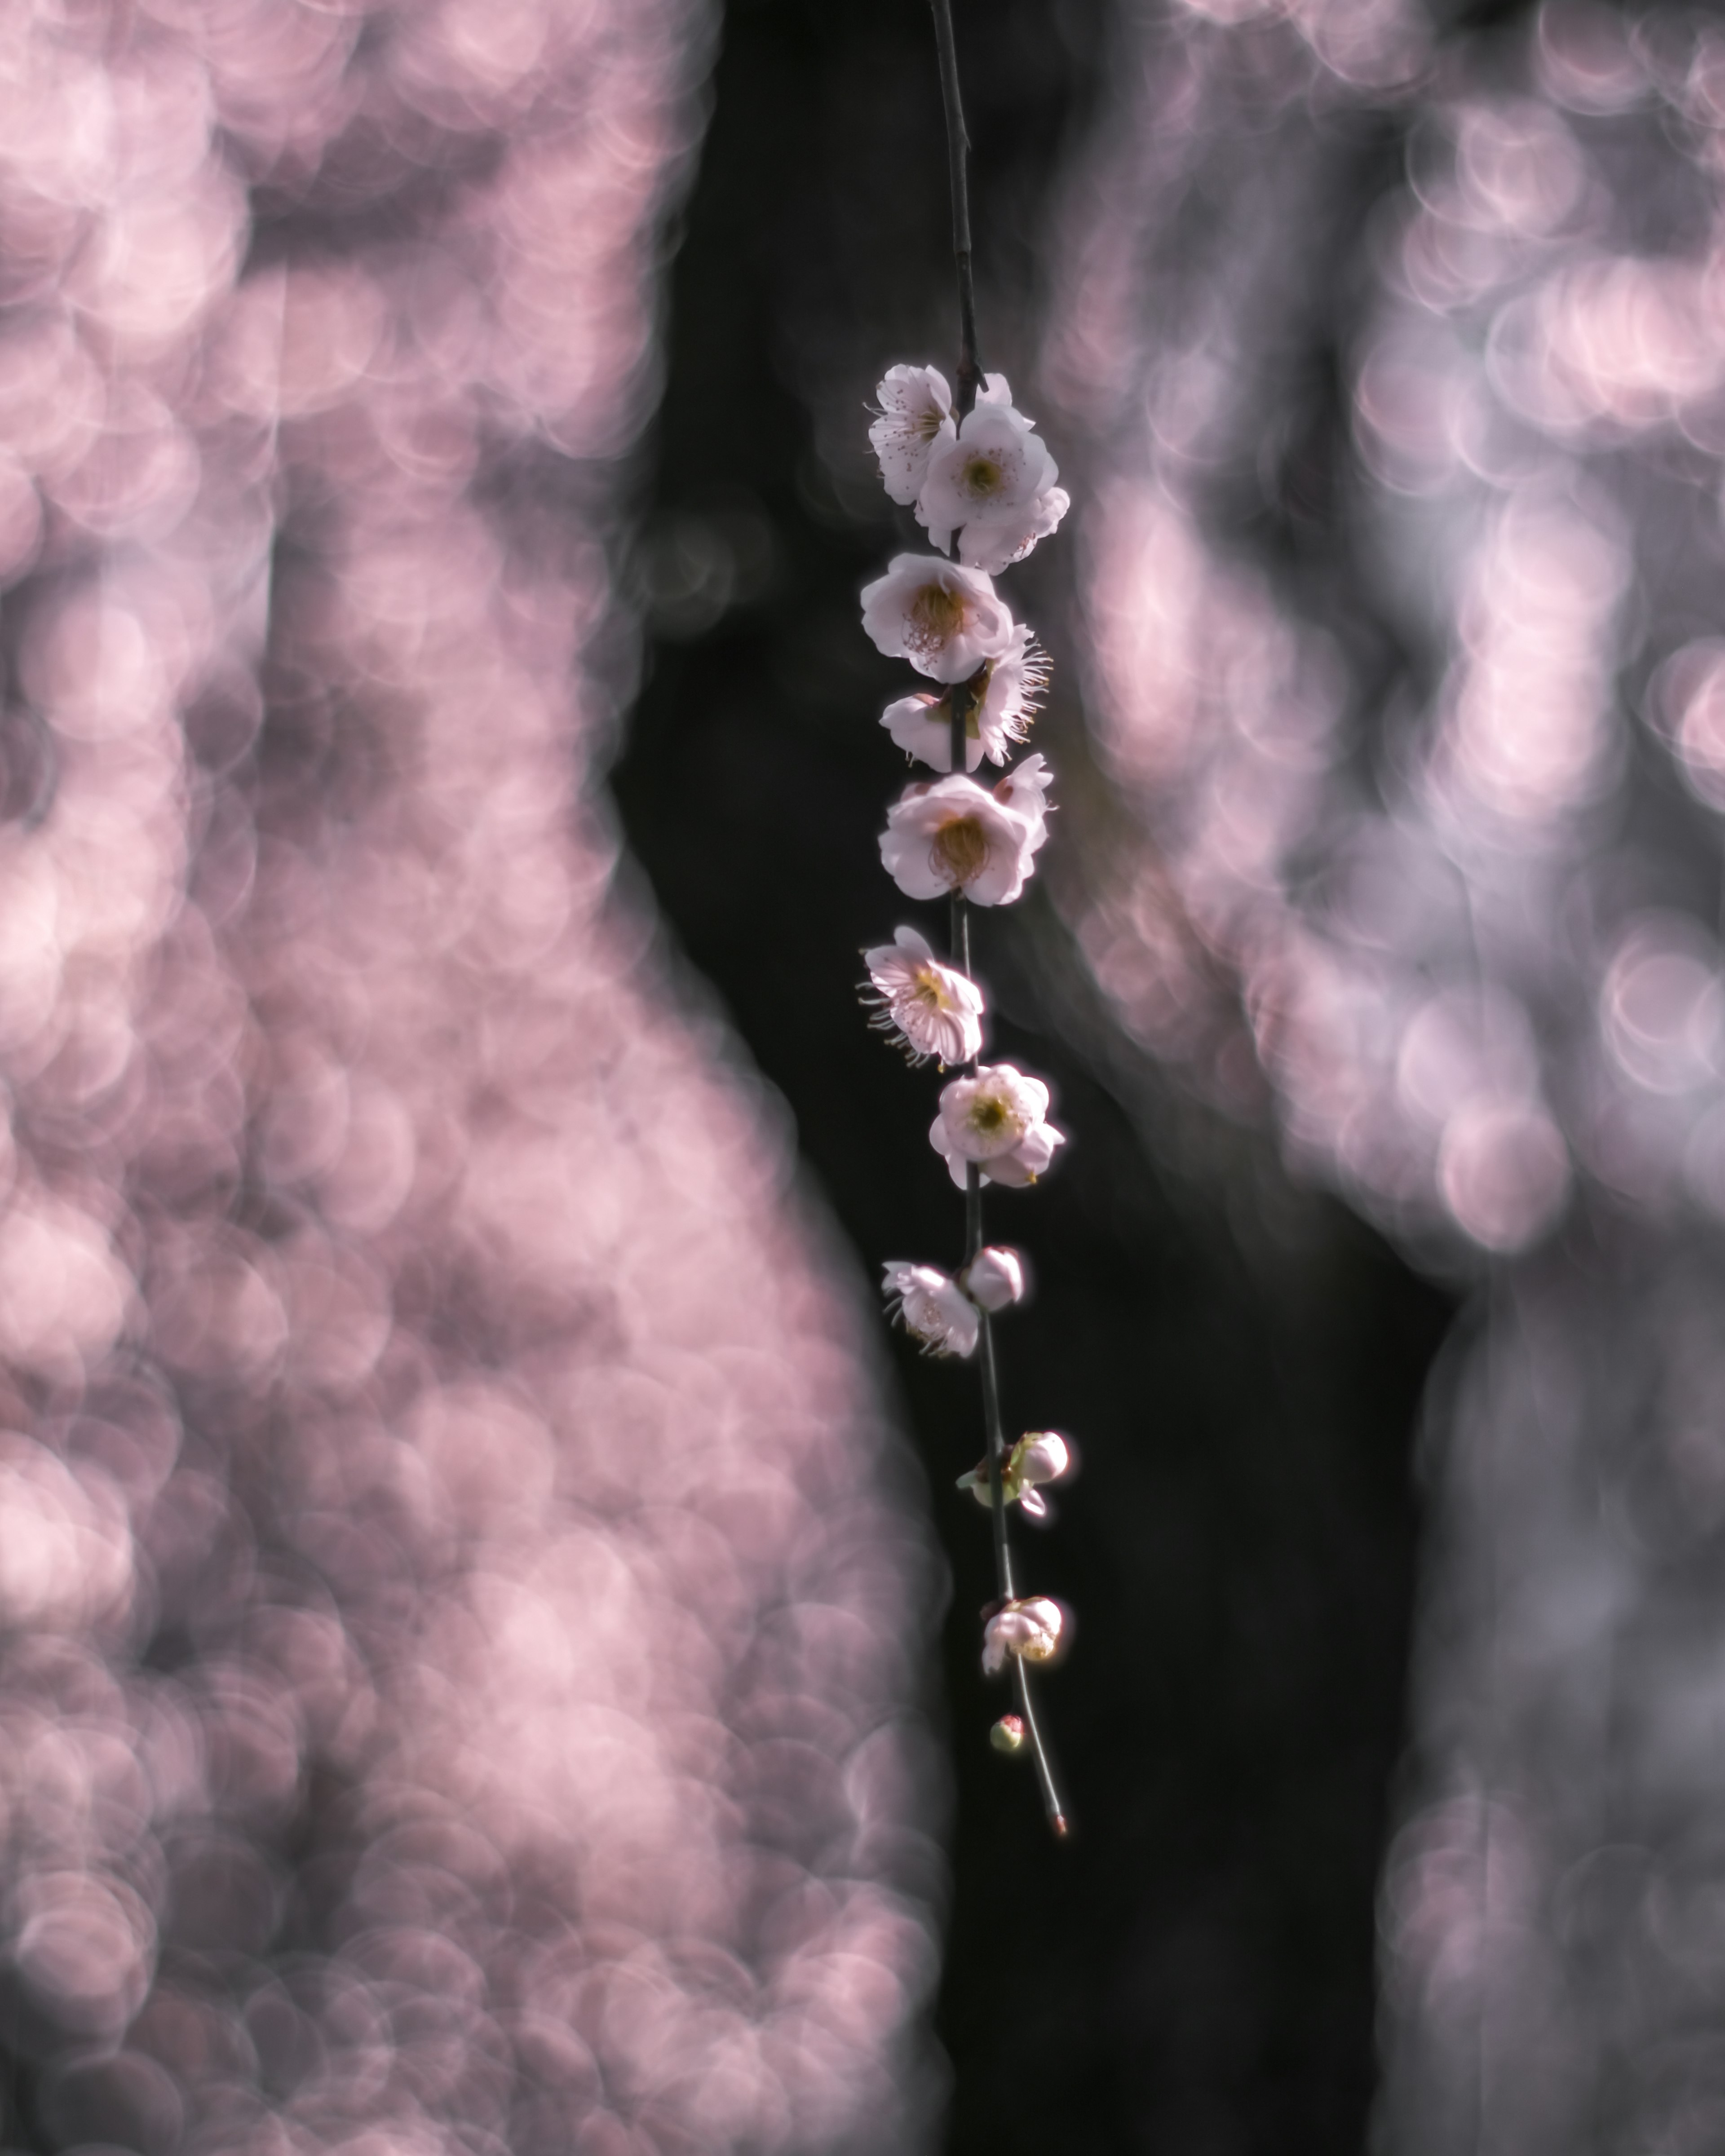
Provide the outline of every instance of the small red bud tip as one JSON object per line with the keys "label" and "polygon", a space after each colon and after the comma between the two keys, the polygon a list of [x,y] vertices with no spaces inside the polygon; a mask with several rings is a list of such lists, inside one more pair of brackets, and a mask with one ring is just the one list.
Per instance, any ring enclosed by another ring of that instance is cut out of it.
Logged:
{"label": "small red bud tip", "polygon": [[1069,1824],[1064,1814],[1056,1813],[1050,1815],[1050,1825],[1055,1839],[1064,1840],[1069,1835]]}
{"label": "small red bud tip", "polygon": [[1004,1753],[1014,1753],[1021,1748],[1024,1740],[1024,1727],[1020,1717],[1009,1713],[997,1721],[991,1728],[990,1740],[993,1748]]}

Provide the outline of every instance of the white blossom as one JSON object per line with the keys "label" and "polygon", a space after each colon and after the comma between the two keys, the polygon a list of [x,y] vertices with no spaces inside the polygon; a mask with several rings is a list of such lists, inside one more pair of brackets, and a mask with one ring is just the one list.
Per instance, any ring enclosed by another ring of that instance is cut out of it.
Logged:
{"label": "white blossom", "polygon": [[1034,515],[1037,500],[1056,485],[1059,470],[1043,441],[1011,406],[982,399],[965,418],[953,435],[934,443],[914,512],[936,547],[949,553],[954,532],[973,525],[1019,526]]}
{"label": "white blossom", "polygon": [[902,553],[894,557],[886,575],[865,587],[861,595],[863,624],[883,654],[906,659],[919,672],[942,683],[968,680],[986,660],[1003,655],[1011,646],[1015,623],[985,573],[932,556]]}
{"label": "white blossom", "polygon": [[963,564],[994,575],[1026,557],[1041,538],[1050,536],[1059,526],[1071,503],[1066,490],[1053,485],[1037,495],[1021,515],[993,522],[974,520],[963,527],[958,544],[958,560]]}
{"label": "white blossom", "polygon": [[960,1274],[960,1282],[973,1301],[987,1312],[996,1312],[1021,1300],[1024,1291],[1024,1264],[1017,1251],[1007,1246],[991,1245],[981,1250]]}
{"label": "white blossom", "polygon": [[889,1313],[901,1321],[908,1333],[921,1342],[926,1353],[937,1356],[970,1356],[977,1344],[980,1323],[978,1310],[953,1279],[936,1267],[890,1260],[884,1267],[883,1291],[888,1297]]}
{"label": "white blossom", "polygon": [[950,390],[944,377],[935,368],[900,365],[891,367],[876,389],[878,413],[868,433],[879,461],[883,481],[891,500],[906,506],[916,502],[924,483],[931,454],[937,442],[952,439],[956,433]]}
{"label": "white blossom", "polygon": [[870,948],[863,954],[875,993],[867,999],[877,1007],[870,1023],[897,1040],[915,1062],[937,1058],[943,1066],[969,1063],[981,1052],[983,993],[968,977],[937,959],[926,939],[912,927],[900,926],[892,944]]}
{"label": "white blossom", "polygon": [[[1025,739],[1050,677],[1048,659],[1027,627],[1015,624],[1007,650],[984,664],[982,680],[966,711],[966,768],[973,771],[985,755],[996,764],[1004,764],[1014,744]],[[880,721],[896,745],[911,756],[939,772],[951,771],[951,702],[956,689],[950,686],[939,696],[919,691],[888,706]]]}
{"label": "white blossom", "polygon": [[1055,774],[1040,752],[1035,752],[1023,758],[993,789],[996,799],[1033,827],[1033,851],[1045,839],[1045,818],[1050,810],[1046,798]]}
{"label": "white blossom", "polygon": [[1064,1614],[1059,1604],[1047,1598],[1036,1597],[1010,1600],[986,1621],[982,1662],[985,1675],[996,1675],[1004,1669],[1009,1656],[1039,1662],[1050,1659],[1060,1643]]}
{"label": "white blossom", "polygon": [[1017,898],[1034,866],[1033,857],[1045,834],[1040,810],[1032,817],[1019,812],[968,778],[954,774],[933,782],[911,784],[891,809],[880,841],[882,865],[903,893],[915,899],[932,899],[957,891],[978,906],[1009,903]]}
{"label": "white blossom", "polygon": [[[1001,1481],[1003,1501],[1008,1504],[1018,1502],[1026,1517],[1042,1519],[1049,1510],[1039,1486],[1054,1481],[1067,1471],[1071,1463],[1068,1443],[1058,1432],[1029,1432],[1020,1438],[1002,1465]],[[993,1499],[987,1459],[958,1481],[957,1487],[969,1489],[980,1506],[990,1507]]]}
{"label": "white blossom", "polygon": [[1045,1120],[1050,1097],[1046,1086],[1006,1065],[980,1067],[973,1075],[953,1081],[941,1091],[939,1112],[930,1131],[931,1144],[947,1159],[952,1178],[961,1188],[965,1185],[967,1163],[977,1162],[985,1180],[1019,1188],[1033,1183],[1046,1170],[1065,1136]]}

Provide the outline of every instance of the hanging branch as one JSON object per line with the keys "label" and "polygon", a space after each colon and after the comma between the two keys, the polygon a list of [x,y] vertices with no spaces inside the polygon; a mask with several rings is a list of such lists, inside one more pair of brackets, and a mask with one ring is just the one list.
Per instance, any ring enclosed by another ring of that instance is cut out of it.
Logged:
{"label": "hanging branch", "polygon": [[1068,1824],[1034,1714],[1028,1666],[1058,1652],[1066,1616],[1058,1602],[1017,1591],[1008,1507],[1043,1516],[1040,1487],[1066,1471],[1070,1450],[1058,1432],[1028,1432],[1009,1449],[1001,1413],[991,1318],[1021,1297],[1024,1275],[1016,1251],[984,1243],[983,1183],[1028,1188],[1050,1168],[1065,1136],[1047,1118],[1049,1088],[1010,1065],[981,1062],[985,998],[971,976],[969,908],[1012,903],[1020,894],[1045,836],[1050,772],[1041,754],[1025,755],[987,789],[968,774],[985,759],[1003,767],[1025,737],[1047,677],[1046,659],[995,592],[992,579],[1057,528],[1069,505],[1052,458],[999,376],[983,377],[977,352],[963,119],[948,0],[932,0],[947,131],[960,324],[957,398],[936,368],[896,365],[882,381],[870,436],[890,496],[913,511],[938,553],[901,553],[862,595],[864,627],[883,653],[905,659],[942,693],[917,692],[890,706],[881,722],[907,754],[944,777],[912,783],[891,811],[880,842],[883,866],[910,898],[951,898],[950,959],[939,960],[918,930],[901,926],[892,942],[866,952],[874,1020],[918,1061],[957,1071],[942,1090],[930,1140],[964,1194],[964,1257],[955,1277],[933,1266],[892,1260],[885,1269],[891,1310],[929,1353],[978,1357],[986,1445],[983,1463],[960,1480],[990,1511],[998,1599],[983,1611],[983,1669],[991,1676],[1012,1668],[1019,1712],[996,1721],[992,1739],[1003,1752],[1029,1751],[1052,1829],[1064,1836]]}
{"label": "hanging branch", "polygon": [[977,343],[968,197],[968,156],[971,146],[964,123],[950,0],[931,0],[937,49],[947,136],[960,329],[960,354],[957,372],[956,411],[961,422],[971,412],[982,382]]}

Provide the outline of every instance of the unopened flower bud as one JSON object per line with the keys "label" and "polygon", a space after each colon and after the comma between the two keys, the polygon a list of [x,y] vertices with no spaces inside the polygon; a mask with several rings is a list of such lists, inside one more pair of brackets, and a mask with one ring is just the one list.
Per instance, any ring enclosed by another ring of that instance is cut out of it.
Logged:
{"label": "unopened flower bud", "polygon": [[1054,1656],[1060,1641],[1064,1614],[1059,1604],[1047,1598],[1034,1597],[1009,1601],[989,1619],[985,1625],[982,1663],[984,1675],[996,1675],[1004,1669],[1009,1656],[1040,1663]]}
{"label": "unopened flower bud", "polygon": [[990,1742],[995,1750],[1005,1754],[1014,1754],[1021,1748],[1024,1741],[1024,1726],[1021,1718],[1014,1714],[1007,1714],[996,1721],[990,1730]]}
{"label": "unopened flower bud", "polygon": [[1024,1286],[1023,1263],[1017,1251],[1004,1246],[988,1246],[979,1252],[960,1276],[960,1282],[973,1302],[989,1312],[996,1312],[1021,1300]]}

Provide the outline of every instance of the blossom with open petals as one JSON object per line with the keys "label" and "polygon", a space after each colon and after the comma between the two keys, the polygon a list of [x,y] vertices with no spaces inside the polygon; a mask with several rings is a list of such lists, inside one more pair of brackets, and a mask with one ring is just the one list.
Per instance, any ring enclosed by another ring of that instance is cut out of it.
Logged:
{"label": "blossom with open petals", "polygon": [[[965,721],[967,770],[974,770],[985,755],[996,764],[1004,764],[1014,744],[1024,740],[1050,678],[1048,658],[1027,627],[1014,624],[1011,643],[998,658],[985,662],[981,681],[968,698]],[[963,692],[954,685],[937,696],[919,691],[888,706],[880,721],[896,743],[912,757],[939,772],[952,769],[951,718],[953,696]]]}
{"label": "blossom with open petals", "polygon": [[[1026,1517],[1042,1519],[1049,1510],[1039,1486],[1055,1481],[1069,1470],[1071,1455],[1065,1440],[1057,1432],[1029,1432],[1020,1438],[1002,1465],[1001,1481],[1003,1501],[1008,1504],[1018,1502]],[[979,1504],[988,1508],[993,1501],[987,1459],[957,1481],[957,1488],[968,1488]]]}
{"label": "blossom with open petals", "polygon": [[968,977],[937,959],[926,939],[913,928],[902,926],[896,930],[894,943],[869,949],[864,954],[874,993],[866,999],[876,1006],[870,1023],[897,1041],[916,1063],[936,1058],[945,1066],[969,1063],[981,1052],[983,994]]}
{"label": "blossom with open petals", "polygon": [[1040,849],[1046,836],[1045,819],[1049,810],[1046,797],[1055,776],[1042,754],[1037,751],[1023,758],[992,788],[996,799],[1025,822],[1031,830],[1031,851]]}
{"label": "blossom with open petals", "polygon": [[1047,1598],[1036,1597],[1009,1600],[986,1621],[982,1665],[985,1675],[996,1675],[1004,1669],[1009,1656],[1038,1662],[1049,1660],[1055,1652],[1060,1641],[1065,1614],[1059,1604]]}
{"label": "blossom with open petals", "polygon": [[902,1322],[907,1332],[922,1344],[925,1353],[937,1356],[969,1357],[977,1345],[980,1320],[976,1306],[952,1278],[936,1267],[890,1260],[884,1267],[883,1291],[889,1297],[889,1313]]}
{"label": "blossom with open petals", "polygon": [[1034,1183],[1047,1168],[1065,1136],[1045,1120],[1050,1096],[1046,1086],[1006,1065],[980,1067],[974,1075],[949,1082],[940,1096],[940,1112],[930,1129],[931,1143],[946,1158],[953,1183],[963,1188],[968,1162],[975,1161],[985,1180],[1019,1188]]}
{"label": "blossom with open petals", "polygon": [[1028,556],[1040,539],[1053,534],[1071,505],[1066,490],[1053,485],[1037,495],[1020,513],[993,521],[974,520],[963,527],[957,555],[961,563],[994,575]]}
{"label": "blossom with open petals", "polygon": [[1033,856],[1042,838],[1041,821],[1017,812],[967,777],[953,774],[932,783],[918,783],[910,787],[890,811],[880,844],[883,865],[905,895],[917,899],[937,898],[957,891],[982,906],[1010,902],[1018,897],[1034,865]]}
{"label": "blossom with open petals", "polygon": [[916,501],[924,483],[932,451],[937,442],[956,435],[950,389],[944,376],[937,368],[897,365],[890,369],[876,390],[878,411],[868,436],[877,456],[886,490],[894,501],[906,506]]}
{"label": "blossom with open petals", "polygon": [[888,657],[904,657],[922,674],[943,683],[968,680],[988,660],[1003,655],[1011,645],[1015,623],[985,573],[932,556],[903,553],[894,557],[886,575],[865,587],[861,595],[863,625],[879,649]]}
{"label": "blossom with open petals", "polygon": [[990,1313],[998,1312],[1021,1300],[1024,1288],[1024,1263],[1016,1251],[1007,1246],[990,1245],[981,1250],[960,1274],[960,1283],[974,1302]]}
{"label": "blossom with open petals", "polygon": [[932,446],[914,513],[928,531],[931,542],[943,552],[950,552],[953,532],[973,525],[1017,526],[1034,513],[1034,505],[1058,480],[1058,470],[1044,442],[1009,405],[980,400],[951,437],[943,437]]}

